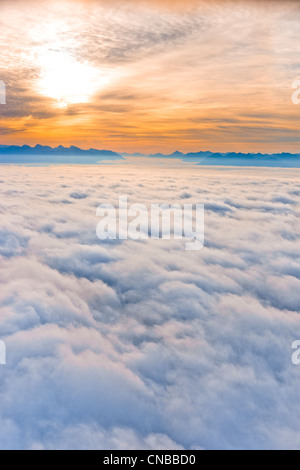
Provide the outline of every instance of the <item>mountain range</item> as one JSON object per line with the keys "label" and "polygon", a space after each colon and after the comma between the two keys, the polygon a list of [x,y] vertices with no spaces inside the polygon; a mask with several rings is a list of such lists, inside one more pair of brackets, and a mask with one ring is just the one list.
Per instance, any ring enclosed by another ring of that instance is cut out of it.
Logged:
{"label": "mountain range", "polygon": [[35,164],[56,164],[60,163],[65,164],[95,164],[102,161],[119,160],[125,159],[118,153],[108,150],[100,150],[92,148],[86,150],[73,146],[68,147],[60,146],[53,148],[49,146],[36,145],[34,148],[27,145],[19,146],[12,146],[0,145],[0,163]]}
{"label": "mountain range", "polygon": [[161,159],[169,159],[193,162],[199,165],[260,166],[291,167],[300,168],[300,154],[282,153],[277,153],[273,154],[230,152],[225,153],[217,152],[204,151],[184,153],[177,151],[170,154],[166,154],[158,153],[154,154],[130,153],[119,153],[109,150],[100,150],[92,148],[85,150],[75,146],[65,147],[61,145],[54,147],[38,145],[31,147],[27,145],[19,146],[14,146],[0,145],[0,163],[33,163],[40,164],[44,163],[48,164],[55,163],[94,164],[103,161],[126,159],[128,157],[143,157]]}
{"label": "mountain range", "polygon": [[117,153],[109,150],[100,150],[91,148],[88,150],[84,150],[75,146],[65,147],[61,145],[57,147],[53,148],[49,146],[36,145],[35,147],[31,147],[27,145],[19,146],[14,146],[0,145],[0,154],[23,155],[74,155],[74,156],[78,155],[83,156],[83,155],[90,156],[121,156]]}
{"label": "mountain range", "polygon": [[122,157],[140,157],[142,156],[150,158],[180,160],[188,162],[193,162],[199,165],[239,166],[260,166],[275,167],[300,168],[300,154],[282,153],[269,154],[255,153],[227,152],[223,153],[219,152],[204,151],[184,153],[176,151],[170,154],[165,154],[159,153],[147,155],[136,153],[133,154],[121,153]]}

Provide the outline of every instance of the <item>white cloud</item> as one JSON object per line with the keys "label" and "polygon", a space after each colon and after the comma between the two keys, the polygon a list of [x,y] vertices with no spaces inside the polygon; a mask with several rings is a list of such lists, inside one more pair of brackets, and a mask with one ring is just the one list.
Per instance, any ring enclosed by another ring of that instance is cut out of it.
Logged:
{"label": "white cloud", "polygon": [[[300,415],[299,395],[300,378],[297,368],[291,364],[291,342],[300,337],[299,257],[299,175],[297,170],[181,168],[119,166],[84,167],[44,168],[2,167],[0,254],[0,332],[7,346],[7,366],[0,366],[0,448],[213,448],[299,448],[298,426]],[[203,250],[191,253],[184,250],[184,241],[100,242],[96,236],[96,207],[104,201],[118,204],[119,195],[128,194],[130,201],[149,204],[182,202],[182,195],[188,193],[194,203],[207,203],[206,220],[206,244]],[[62,203],[79,190],[86,198],[72,199],[72,204]]]}

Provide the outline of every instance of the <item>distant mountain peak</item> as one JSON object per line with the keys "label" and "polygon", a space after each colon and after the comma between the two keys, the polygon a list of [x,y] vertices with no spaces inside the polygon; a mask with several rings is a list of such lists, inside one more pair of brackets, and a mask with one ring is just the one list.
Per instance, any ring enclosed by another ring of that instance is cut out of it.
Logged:
{"label": "distant mountain peak", "polygon": [[114,155],[120,157],[118,153],[108,150],[99,150],[95,149],[85,150],[75,146],[65,147],[62,144],[54,148],[38,144],[33,147],[28,145],[18,146],[0,146],[0,154],[11,155],[50,155],[75,155],[87,156],[91,155],[94,156],[98,155],[100,156],[109,155],[113,156]]}
{"label": "distant mountain peak", "polygon": [[48,164],[55,163],[72,164],[94,164],[104,160],[119,160],[124,158],[119,154],[109,150],[99,150],[95,149],[85,150],[75,146],[65,147],[62,144],[54,148],[38,144],[33,147],[27,145],[19,146],[0,146],[0,163],[16,163],[21,164],[25,163]]}

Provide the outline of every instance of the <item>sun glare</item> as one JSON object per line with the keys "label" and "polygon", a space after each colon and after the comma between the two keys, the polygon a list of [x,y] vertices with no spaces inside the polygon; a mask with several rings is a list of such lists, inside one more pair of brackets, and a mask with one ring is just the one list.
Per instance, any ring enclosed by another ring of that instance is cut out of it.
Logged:
{"label": "sun glare", "polygon": [[85,103],[89,102],[95,91],[107,83],[107,79],[99,73],[99,70],[85,62],[79,62],[75,60],[69,55],[63,52],[57,51],[50,51],[43,55],[40,60],[41,69],[41,73],[38,86],[41,94],[55,100],[55,106],[62,107],[66,107],[71,104]]}

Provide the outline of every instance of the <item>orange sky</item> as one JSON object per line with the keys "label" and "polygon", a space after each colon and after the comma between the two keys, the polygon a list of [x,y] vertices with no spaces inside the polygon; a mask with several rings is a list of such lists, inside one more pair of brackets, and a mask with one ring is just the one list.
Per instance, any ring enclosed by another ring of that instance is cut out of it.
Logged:
{"label": "orange sky", "polygon": [[0,35],[1,53],[0,80],[5,81],[7,89],[7,105],[0,105],[0,144],[18,144],[77,145],[83,148],[95,147],[121,151],[162,152],[204,150],[227,151],[300,152],[300,106],[291,104],[292,84],[299,75],[300,47],[299,31],[300,21],[300,6],[298,2],[262,1],[213,1],[191,0],[186,2],[150,0],[110,1],[77,0],[67,1],[1,0],[0,5]]}

